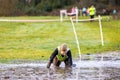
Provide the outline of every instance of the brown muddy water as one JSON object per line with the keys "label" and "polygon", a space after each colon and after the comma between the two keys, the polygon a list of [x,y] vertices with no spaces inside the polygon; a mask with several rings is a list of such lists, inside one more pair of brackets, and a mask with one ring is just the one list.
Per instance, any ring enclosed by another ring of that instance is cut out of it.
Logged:
{"label": "brown muddy water", "polygon": [[45,62],[31,62],[17,61],[7,64],[0,64],[0,80],[120,80],[120,52],[111,52],[111,53],[92,55],[82,55],[82,60],[73,60],[74,64],[76,64],[76,67],[69,68],[65,68],[63,62],[59,68],[54,68],[52,65],[50,69],[47,69],[46,66],[47,63]]}

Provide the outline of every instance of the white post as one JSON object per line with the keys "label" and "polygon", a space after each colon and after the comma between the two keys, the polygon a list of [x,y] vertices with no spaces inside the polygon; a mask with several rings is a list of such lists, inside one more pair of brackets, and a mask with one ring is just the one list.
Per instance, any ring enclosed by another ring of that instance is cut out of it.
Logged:
{"label": "white post", "polygon": [[67,10],[60,10],[60,19],[61,23],[63,20],[63,16],[64,14],[66,18],[67,16]]}
{"label": "white post", "polygon": [[76,12],[76,22],[78,22],[78,11],[79,13],[77,6],[75,10]]}
{"label": "white post", "polygon": [[100,15],[98,16],[99,20],[99,24],[100,30],[101,42],[102,46],[104,46],[103,34],[102,29],[101,19]]}
{"label": "white post", "polygon": [[65,18],[67,18],[67,10],[65,10]]}
{"label": "white post", "polygon": [[63,19],[63,15],[61,9],[60,11],[60,20],[62,23]]}
{"label": "white post", "polygon": [[80,11],[80,16],[82,16],[82,9],[78,10]]}
{"label": "white post", "polygon": [[79,56],[80,58],[80,62],[81,60],[81,54],[80,47],[77,35],[76,31],[72,18],[70,18],[72,25],[75,37],[78,49]]}

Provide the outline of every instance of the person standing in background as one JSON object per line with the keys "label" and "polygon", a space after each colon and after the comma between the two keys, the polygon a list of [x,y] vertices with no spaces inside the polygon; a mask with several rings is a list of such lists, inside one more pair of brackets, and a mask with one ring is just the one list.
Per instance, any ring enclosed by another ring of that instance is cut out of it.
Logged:
{"label": "person standing in background", "polygon": [[91,20],[92,21],[93,21],[96,11],[94,6],[92,5],[89,9],[89,13]]}

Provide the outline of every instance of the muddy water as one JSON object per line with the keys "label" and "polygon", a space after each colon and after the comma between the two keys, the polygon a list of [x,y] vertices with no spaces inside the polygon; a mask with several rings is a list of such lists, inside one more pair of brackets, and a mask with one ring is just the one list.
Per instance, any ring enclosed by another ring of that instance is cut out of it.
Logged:
{"label": "muddy water", "polygon": [[17,64],[13,63],[7,64],[0,64],[0,80],[120,80],[120,53],[118,52],[114,52],[103,55],[104,54],[96,55],[83,55],[82,57],[82,61],[78,60],[75,60],[74,62],[76,65],[76,67],[69,68],[65,68],[63,62],[59,68],[55,68],[51,66],[51,68],[49,69],[46,68],[46,62],[42,63],[22,63],[18,64],[16,61]]}

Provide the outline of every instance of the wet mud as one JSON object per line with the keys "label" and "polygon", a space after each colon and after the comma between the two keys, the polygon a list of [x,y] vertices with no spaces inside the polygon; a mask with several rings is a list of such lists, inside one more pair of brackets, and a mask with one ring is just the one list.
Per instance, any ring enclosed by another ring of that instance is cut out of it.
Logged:
{"label": "wet mud", "polygon": [[76,67],[66,68],[65,69],[64,64],[61,64],[61,66],[56,68],[55,69],[52,65],[50,69],[46,68],[46,62],[42,63],[22,63],[18,64],[13,63],[5,64],[0,64],[0,80],[120,80],[120,53],[113,53],[115,54],[111,56],[109,52],[109,56],[107,53],[106,55],[94,55],[94,58],[93,55],[91,60],[91,56],[87,57],[89,56],[86,57],[86,55],[82,56],[85,58],[81,60],[83,61],[76,61],[75,59],[74,63],[76,64]]}
{"label": "wet mud", "polygon": [[119,80],[120,78],[120,68],[110,67],[103,67],[99,68],[95,67],[87,68],[88,67],[84,68],[71,68],[65,69],[67,68],[61,68],[47,69],[43,67],[33,67],[25,66],[27,67],[22,67],[6,68],[0,69],[0,80]]}

